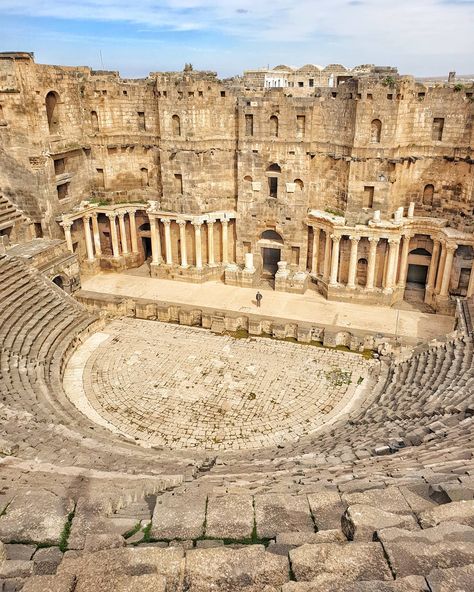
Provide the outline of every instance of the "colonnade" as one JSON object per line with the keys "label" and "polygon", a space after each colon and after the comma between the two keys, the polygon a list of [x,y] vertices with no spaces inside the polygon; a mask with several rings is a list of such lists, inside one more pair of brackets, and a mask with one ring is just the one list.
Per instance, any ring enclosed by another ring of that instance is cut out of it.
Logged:
{"label": "colonnade", "polygon": [[[365,236],[353,234],[348,235],[351,245],[349,259],[348,279],[345,288],[350,289],[356,289],[357,266],[359,259],[359,243],[361,239],[367,238],[369,242],[369,249],[367,263],[367,273],[365,286],[360,286],[370,291],[376,289],[377,248],[381,240],[387,240],[388,246],[388,252],[383,263],[384,269],[382,287],[385,292],[390,292],[397,288],[405,288],[408,269],[408,258],[410,251],[410,240],[414,237],[414,232],[404,232],[399,236]],[[340,242],[344,235],[335,233],[331,234],[329,230],[313,227],[313,242],[311,271],[314,275],[318,275],[321,256],[320,257],[321,232],[325,232],[325,240],[322,276],[323,281],[331,287],[340,286],[339,278],[340,274]],[[426,288],[427,292],[438,294],[442,297],[447,297],[449,293],[449,287],[457,244],[439,239],[433,239],[433,249],[427,277]],[[471,273],[468,290],[468,296],[474,295],[474,268]]]}
{"label": "colonnade", "polygon": [[[138,254],[138,240],[135,213],[136,209],[123,209],[104,213],[109,220],[113,258],[131,253]],[[102,249],[98,221],[98,212],[87,212],[82,215],[82,219],[87,261],[92,262],[102,255]],[[71,228],[73,224],[73,220],[65,220],[60,223],[64,230],[66,242],[69,250],[73,253],[73,245],[72,241]],[[130,246],[128,241],[125,218],[128,214],[128,218],[130,231]]]}
{"label": "colonnade", "polygon": [[[204,223],[207,227],[207,265],[212,267],[217,264],[215,256],[214,241],[214,226],[217,221],[221,224],[222,259],[219,263],[225,264],[229,263],[229,238],[228,229],[229,219],[225,218],[201,219],[189,220],[178,218],[162,217],[149,215],[152,253],[152,263],[156,265],[165,264],[171,266],[176,263],[173,257],[171,235],[171,223],[176,222],[179,227],[179,251],[177,257],[181,267],[185,268],[189,267],[188,258],[186,228],[187,224],[191,224],[194,228],[195,269],[203,269],[202,242],[202,227]],[[161,241],[160,222],[164,227],[164,246]]]}

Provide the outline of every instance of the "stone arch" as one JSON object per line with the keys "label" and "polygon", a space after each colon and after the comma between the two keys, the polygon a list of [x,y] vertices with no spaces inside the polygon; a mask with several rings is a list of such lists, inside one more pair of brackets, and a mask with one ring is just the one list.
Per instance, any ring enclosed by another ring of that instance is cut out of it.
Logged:
{"label": "stone arch", "polygon": [[59,275],[56,276],[52,278],[52,282],[60,288],[64,290],[64,286],[65,282],[63,276]]}
{"label": "stone arch", "polygon": [[277,116],[275,115],[274,115],[270,117],[270,136],[273,137],[278,137],[279,133],[279,121]]}
{"label": "stone arch", "polygon": [[58,133],[59,129],[59,97],[58,93],[54,91],[49,91],[45,98],[45,102],[47,118],[48,122],[49,132],[53,134]]}
{"label": "stone arch", "polygon": [[432,206],[433,202],[434,190],[434,185],[432,184],[428,184],[424,186],[423,194],[423,198],[422,202],[424,206],[425,205]]}
{"label": "stone arch", "polygon": [[260,237],[261,240],[267,240],[275,242],[282,244],[284,243],[283,238],[278,232],[273,229],[269,229],[264,231],[263,231]]}
{"label": "stone arch", "polygon": [[267,169],[267,172],[280,173],[281,173],[281,168],[277,163],[273,163],[269,165]]}
{"label": "stone arch", "polygon": [[294,180],[294,184],[295,184],[297,190],[302,191],[304,188],[304,184],[302,180],[298,178]]}
{"label": "stone arch", "polygon": [[377,119],[373,119],[371,123],[371,143],[380,143],[381,138],[382,124],[381,120]]}
{"label": "stone arch", "polygon": [[180,117],[176,114],[172,116],[172,127],[173,135],[176,136],[181,136],[181,124]]}
{"label": "stone arch", "polygon": [[98,115],[97,111],[93,110],[95,111],[91,111],[91,121],[92,129],[94,132],[98,132],[99,130],[99,124]]}

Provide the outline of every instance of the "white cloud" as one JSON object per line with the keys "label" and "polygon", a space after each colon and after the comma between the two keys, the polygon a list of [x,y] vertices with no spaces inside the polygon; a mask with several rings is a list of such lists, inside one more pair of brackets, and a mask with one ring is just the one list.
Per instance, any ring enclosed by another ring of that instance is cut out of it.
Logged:
{"label": "white cloud", "polygon": [[0,0],[0,14],[129,23],[150,31],[200,31],[204,34],[225,34],[241,49],[242,54],[264,63],[281,61],[298,63],[343,61],[348,65],[365,62],[400,64],[405,72],[410,72],[410,64],[433,71],[459,64],[461,69],[474,71],[469,59],[474,50],[474,3],[461,0],[380,0],[164,0],[139,0],[133,3],[128,0]]}

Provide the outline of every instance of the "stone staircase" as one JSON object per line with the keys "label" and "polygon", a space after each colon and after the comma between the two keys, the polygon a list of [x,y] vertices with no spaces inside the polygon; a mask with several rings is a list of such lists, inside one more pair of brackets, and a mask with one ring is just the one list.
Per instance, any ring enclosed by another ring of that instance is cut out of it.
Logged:
{"label": "stone staircase", "polygon": [[6,197],[0,193],[0,230],[8,227],[20,222],[25,223],[29,223],[29,221],[23,213]]}

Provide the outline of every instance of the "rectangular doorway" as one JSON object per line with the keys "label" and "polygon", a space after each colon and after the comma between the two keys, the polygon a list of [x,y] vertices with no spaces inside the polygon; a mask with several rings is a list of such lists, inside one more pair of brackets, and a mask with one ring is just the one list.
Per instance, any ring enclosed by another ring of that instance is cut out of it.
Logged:
{"label": "rectangular doorway", "polygon": [[269,248],[262,248],[263,270],[264,275],[270,276],[274,276],[278,268],[277,264],[281,259],[281,249]]}

